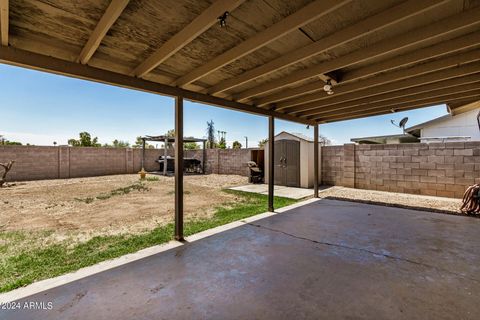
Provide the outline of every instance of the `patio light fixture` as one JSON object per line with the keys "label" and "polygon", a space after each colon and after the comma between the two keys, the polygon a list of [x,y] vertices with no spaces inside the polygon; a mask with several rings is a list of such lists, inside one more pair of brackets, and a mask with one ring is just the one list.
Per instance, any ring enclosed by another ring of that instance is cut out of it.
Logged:
{"label": "patio light fixture", "polygon": [[324,83],[323,90],[329,95],[335,94],[334,93],[332,89],[333,85],[332,87],[331,81],[329,78],[326,83],[325,85]]}
{"label": "patio light fixture", "polygon": [[217,18],[219,21],[220,26],[221,28],[225,28],[227,25],[226,18],[227,20],[227,17],[231,14],[227,11],[225,11],[222,15]]}

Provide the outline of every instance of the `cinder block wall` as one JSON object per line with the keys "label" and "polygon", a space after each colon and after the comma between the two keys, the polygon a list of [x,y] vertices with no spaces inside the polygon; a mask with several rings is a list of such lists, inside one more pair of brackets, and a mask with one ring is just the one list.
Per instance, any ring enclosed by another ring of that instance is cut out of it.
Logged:
{"label": "cinder block wall", "polygon": [[[322,169],[321,174],[323,184],[345,186],[366,189],[460,198],[469,185],[480,182],[480,142],[454,142],[450,143],[373,145],[358,145],[330,146],[321,148]],[[115,174],[134,173],[141,169],[142,149],[45,147],[25,146],[0,146],[0,162],[17,161],[9,175],[9,181],[35,180],[92,176]],[[206,173],[249,175],[246,163],[250,160],[251,149],[231,150],[207,149]],[[154,161],[164,154],[163,149],[146,149],[145,154],[145,170],[150,171],[159,170],[159,165]],[[202,160],[203,150],[187,150],[184,155]],[[173,155],[173,149],[169,149],[169,155]]]}
{"label": "cinder block wall", "polygon": [[[248,176],[247,162],[251,159],[251,149],[206,149],[206,173],[227,174],[233,174],[245,176]],[[202,160],[203,150],[186,150],[185,157],[192,157],[196,159]]]}
{"label": "cinder block wall", "polygon": [[50,179],[59,178],[60,173],[64,173],[64,168],[62,165],[62,171],[60,172],[59,167],[60,161],[63,165],[68,160],[63,153],[60,155],[60,148],[52,147],[17,146],[0,146],[0,162],[5,163],[11,160],[15,160],[16,162],[7,177],[10,180],[29,180]]}
{"label": "cinder block wall", "polygon": [[366,189],[427,195],[461,198],[466,188],[470,185],[480,182],[480,142],[454,142],[450,143],[369,145],[351,145],[322,147],[322,178],[324,184],[345,186]]}
{"label": "cinder block wall", "polygon": [[[116,174],[134,173],[140,171],[142,163],[142,149],[120,148],[49,147],[21,146],[0,146],[0,162],[7,162],[14,159],[16,162],[8,176],[9,181],[37,180],[96,176]],[[229,149],[224,150],[216,149],[207,149],[206,154],[206,172],[211,173],[248,175],[247,164],[250,159],[250,149],[241,149],[237,150]],[[159,164],[155,161],[164,153],[164,149],[145,149],[145,167],[146,171],[155,171],[159,169]],[[192,157],[202,160],[204,150],[185,150],[185,157]],[[168,149],[168,155],[173,156],[174,148]]]}
{"label": "cinder block wall", "polygon": [[343,185],[343,162],[344,150],[343,146],[330,146],[326,147],[321,147],[321,156],[322,162],[321,171],[322,183],[328,185]]}

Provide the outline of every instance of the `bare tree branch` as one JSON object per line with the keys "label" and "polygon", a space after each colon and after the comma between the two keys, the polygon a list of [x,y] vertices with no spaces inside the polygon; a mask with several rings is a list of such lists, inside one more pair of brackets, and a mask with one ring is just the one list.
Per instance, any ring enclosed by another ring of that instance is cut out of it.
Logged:
{"label": "bare tree branch", "polygon": [[6,177],[8,173],[11,169],[15,161],[14,162],[13,160],[9,162],[4,164],[5,163],[0,163],[0,166],[3,167],[4,171],[1,177],[0,178],[0,188],[3,187],[6,182]]}

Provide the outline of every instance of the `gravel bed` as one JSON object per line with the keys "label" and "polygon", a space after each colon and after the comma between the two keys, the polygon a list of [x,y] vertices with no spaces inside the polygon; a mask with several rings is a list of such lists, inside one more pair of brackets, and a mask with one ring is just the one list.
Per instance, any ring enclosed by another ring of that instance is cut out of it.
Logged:
{"label": "gravel bed", "polygon": [[319,196],[322,198],[326,198],[343,200],[382,205],[399,207],[452,214],[460,215],[464,215],[459,209],[462,203],[461,199],[458,199],[439,197],[397,193],[371,190],[356,189],[337,186],[332,186],[321,190]]}

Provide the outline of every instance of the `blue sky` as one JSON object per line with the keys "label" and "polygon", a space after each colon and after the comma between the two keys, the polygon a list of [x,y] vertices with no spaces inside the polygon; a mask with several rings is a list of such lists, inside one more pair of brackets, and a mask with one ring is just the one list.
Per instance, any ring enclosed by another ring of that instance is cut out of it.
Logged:
{"label": "blue sky", "polygon": [[[0,65],[0,88],[2,88],[0,103],[0,135],[4,135],[6,139],[39,145],[52,145],[54,140],[59,144],[66,144],[68,139],[76,137],[80,131],[88,131],[94,136],[98,136],[100,142],[109,143],[115,139],[134,142],[136,136],[163,134],[174,127],[174,101],[170,98],[111,86],[4,65]],[[185,136],[205,137],[206,121],[214,120],[216,130],[227,131],[227,143],[237,140],[244,144],[246,135],[249,140],[249,146],[256,146],[258,141],[268,136],[268,125],[267,118],[190,102],[185,102]],[[370,136],[401,133],[399,129],[391,125],[390,120],[399,120],[407,115],[410,119],[407,127],[446,114],[445,105],[388,115],[321,125],[320,133],[326,136],[336,144],[348,143],[352,137]],[[276,125],[276,132],[284,131],[299,132],[309,136],[313,136],[313,128],[308,129],[303,125],[277,120]]]}

